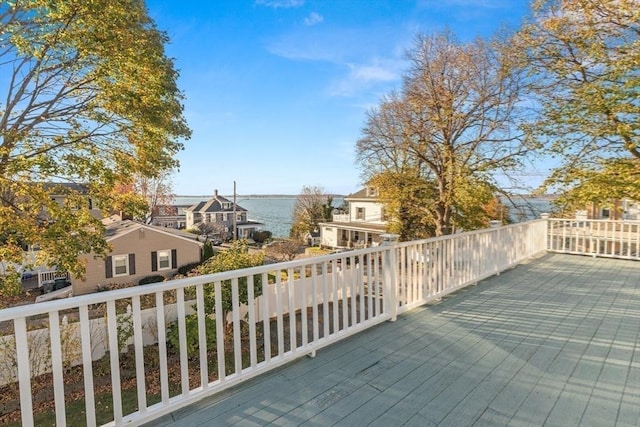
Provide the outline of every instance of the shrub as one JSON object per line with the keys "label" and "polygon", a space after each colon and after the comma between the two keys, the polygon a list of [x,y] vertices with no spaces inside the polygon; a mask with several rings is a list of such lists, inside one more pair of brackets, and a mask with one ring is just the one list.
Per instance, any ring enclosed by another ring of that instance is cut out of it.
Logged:
{"label": "shrub", "polygon": [[178,268],[177,273],[181,275],[185,276],[194,269],[200,265],[200,262],[194,262],[192,263],[186,264]]}
{"label": "shrub", "polygon": [[261,231],[256,231],[252,234],[252,238],[256,243],[261,244],[268,240],[272,237],[272,232],[271,232],[267,230],[259,230]]}
{"label": "shrub", "polygon": [[215,252],[214,251],[213,246],[211,241],[207,240],[204,244],[202,250],[202,262],[203,262],[214,256]]}
{"label": "shrub", "polygon": [[153,275],[149,276],[146,276],[139,280],[138,285],[143,285],[151,283],[163,282],[165,279],[165,277],[161,275]]}
{"label": "shrub", "polygon": [[[189,357],[193,357],[198,354],[199,344],[198,319],[197,314],[193,314],[185,316],[186,335],[186,341],[187,353]],[[206,342],[208,350],[216,347],[216,324],[215,319],[205,315]],[[177,352],[180,347],[178,322],[176,321],[169,325],[167,329],[167,341],[171,347]]]}

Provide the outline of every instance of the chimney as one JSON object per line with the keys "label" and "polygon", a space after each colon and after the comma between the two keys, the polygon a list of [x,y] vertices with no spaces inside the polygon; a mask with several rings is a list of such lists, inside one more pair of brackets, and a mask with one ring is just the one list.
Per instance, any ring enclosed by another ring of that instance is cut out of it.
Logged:
{"label": "chimney", "polygon": [[217,197],[218,195],[218,190],[216,189],[214,189],[214,196]]}

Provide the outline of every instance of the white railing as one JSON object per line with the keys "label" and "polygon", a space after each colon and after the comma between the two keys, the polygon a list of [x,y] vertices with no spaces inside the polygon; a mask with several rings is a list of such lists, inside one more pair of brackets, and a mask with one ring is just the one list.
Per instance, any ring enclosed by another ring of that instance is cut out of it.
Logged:
{"label": "white railing", "polygon": [[574,219],[548,219],[548,250],[554,252],[628,259],[640,260],[640,221],[625,221]]}
{"label": "white railing", "polygon": [[[69,401],[65,401],[65,375],[83,377],[86,425],[139,425],[302,356],[315,354],[318,349],[387,320],[394,320],[397,314],[506,269],[546,249],[547,224],[540,220],[510,226],[317,257],[82,296],[39,304],[0,310],[0,324],[12,327],[13,336],[0,341],[13,354],[17,367],[16,376],[19,387],[20,415],[23,425],[34,425],[32,376],[50,370],[52,379],[56,422],[60,427],[66,424]],[[103,352],[108,351],[101,361],[96,362],[94,323],[101,318]],[[50,354],[49,366],[34,374],[34,355]],[[27,331],[43,325],[46,332],[38,348]],[[176,307],[173,317],[168,315],[168,306]],[[105,371],[108,376],[106,398],[104,388]]]}
{"label": "white railing", "polygon": [[346,213],[347,214],[334,214],[336,213],[332,214],[332,218],[333,222],[350,222],[350,214]]}

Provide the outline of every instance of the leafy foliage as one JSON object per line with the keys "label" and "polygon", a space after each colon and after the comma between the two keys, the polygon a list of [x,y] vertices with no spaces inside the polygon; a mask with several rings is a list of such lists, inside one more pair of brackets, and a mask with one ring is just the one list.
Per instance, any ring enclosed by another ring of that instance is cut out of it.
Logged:
{"label": "leafy foliage", "polygon": [[[165,34],[157,30],[148,15],[143,2],[136,0],[112,0],[51,2],[46,0],[5,2],[0,5],[0,73],[3,77],[0,90],[0,258],[10,266],[0,293],[10,291],[8,281],[23,262],[22,247],[37,245],[41,248],[38,260],[26,263],[53,266],[82,277],[85,266],[77,259],[80,253],[104,254],[107,250],[102,226],[92,215],[91,208],[99,208],[107,215],[114,208],[127,208],[135,198],[113,191],[117,183],[128,185],[133,176],[156,177],[178,165],[174,155],[183,147],[178,139],[189,137],[190,132],[182,115],[182,95],[176,85],[177,75],[172,62],[164,53]],[[64,194],[67,200],[60,204],[50,198],[52,194]],[[50,184],[63,181],[82,184],[81,188]]]}
{"label": "leafy foliage", "polygon": [[[186,335],[186,349],[189,357],[193,357],[198,354],[199,346],[199,339],[198,318],[197,314],[193,314],[185,316]],[[215,320],[209,316],[205,316],[205,331],[207,347],[209,349],[215,348],[216,344],[216,324]],[[170,324],[167,329],[167,340],[170,346],[177,351],[180,347],[178,323],[177,321]]]}
{"label": "leafy foliage", "polygon": [[149,275],[151,276],[146,276],[139,280],[138,285],[146,285],[146,284],[162,282],[165,280],[165,277],[161,275]]}
{"label": "leafy foliage", "polygon": [[[234,242],[228,250],[220,252],[201,265],[198,270],[201,275],[261,266],[264,262],[264,254],[260,252],[252,254],[248,252],[246,241],[239,240]],[[229,279],[221,282],[221,295],[217,296],[221,299],[221,303],[223,311],[223,318],[227,319],[225,315],[233,309],[232,294],[232,283]],[[205,286],[205,309],[207,313],[213,313],[215,306],[215,289],[213,284],[209,284]],[[248,304],[248,281],[246,277],[241,277],[238,281],[238,286],[239,300],[240,304]],[[262,281],[260,276],[254,276],[252,284],[255,298],[262,295]]]}
{"label": "leafy foliage", "polygon": [[202,262],[206,261],[215,255],[212,242],[211,241],[207,239],[204,243],[202,249]]}
{"label": "leafy foliage", "polygon": [[365,180],[376,185],[388,211],[390,231],[398,233],[405,239],[453,233],[456,229],[470,229],[486,226],[488,213],[485,207],[493,198],[498,189],[493,176],[495,172],[507,173],[516,169],[534,146],[529,145],[524,128],[526,115],[520,106],[523,71],[510,61],[503,43],[478,40],[464,44],[458,42],[448,31],[430,36],[418,35],[413,48],[407,53],[412,66],[405,77],[401,93],[392,92],[384,98],[379,107],[369,112],[365,126],[356,147],[357,155]]}
{"label": "leafy foliage", "polygon": [[272,238],[272,232],[267,230],[258,230],[253,233],[252,238],[256,243],[261,244]]}
{"label": "leafy foliage", "polygon": [[290,236],[295,239],[300,240],[304,239],[305,235],[318,228],[319,222],[327,222],[331,221],[333,208],[332,204],[333,198],[327,194],[323,187],[317,186],[303,186],[300,194],[296,199],[294,206],[292,225]]}
{"label": "leafy foliage", "polygon": [[[544,189],[563,192],[575,188],[575,193],[567,196],[565,202],[594,201],[602,198],[599,194],[605,187],[595,190],[598,182],[603,184],[610,178],[624,189],[637,184],[637,175],[626,173],[638,168],[632,164],[640,161],[640,102],[638,96],[640,81],[638,66],[640,62],[640,11],[637,0],[537,0],[534,4],[534,19],[522,28],[516,46],[532,77],[530,88],[541,108],[541,114],[531,128],[532,132],[561,163],[545,183]],[[618,174],[614,170],[614,165],[621,168]]]}

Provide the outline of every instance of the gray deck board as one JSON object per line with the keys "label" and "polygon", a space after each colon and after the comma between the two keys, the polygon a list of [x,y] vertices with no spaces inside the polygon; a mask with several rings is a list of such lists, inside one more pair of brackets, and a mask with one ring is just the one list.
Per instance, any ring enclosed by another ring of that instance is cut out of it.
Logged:
{"label": "gray deck board", "polygon": [[606,425],[640,426],[640,264],[632,261],[549,254],[455,293],[439,302],[420,307],[400,316],[396,322],[388,322],[320,350],[315,358],[304,358],[150,423],[171,427],[206,425],[349,426],[427,426],[431,425],[518,426],[544,425],[553,426]]}

